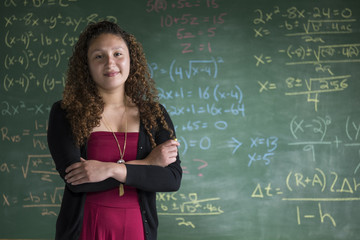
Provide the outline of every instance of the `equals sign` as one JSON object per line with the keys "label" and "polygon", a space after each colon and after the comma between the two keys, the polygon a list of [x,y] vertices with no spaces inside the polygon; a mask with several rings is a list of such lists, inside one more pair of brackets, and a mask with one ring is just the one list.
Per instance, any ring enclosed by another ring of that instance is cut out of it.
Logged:
{"label": "equals sign", "polygon": [[275,89],[277,88],[275,83],[270,83],[269,85],[269,89],[272,89],[270,90]]}
{"label": "equals sign", "polygon": [[191,147],[195,147],[197,142],[196,140],[190,140],[189,145]]}
{"label": "equals sign", "polygon": [[24,129],[23,132],[23,136],[26,136],[30,135],[30,130],[28,130]]}

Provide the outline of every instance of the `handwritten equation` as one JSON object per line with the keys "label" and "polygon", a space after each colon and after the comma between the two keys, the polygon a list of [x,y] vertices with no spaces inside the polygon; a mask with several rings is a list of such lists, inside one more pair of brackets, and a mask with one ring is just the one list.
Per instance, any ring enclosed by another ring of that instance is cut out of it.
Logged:
{"label": "handwritten equation", "polygon": [[171,216],[175,216],[179,226],[183,226],[187,227],[196,228],[196,226],[193,222],[185,219],[192,216],[203,216],[220,215],[224,213],[219,204],[220,198],[217,197],[213,198],[209,198],[201,199],[198,195],[198,193],[191,193],[187,194],[177,192],[173,193],[157,193],[156,198],[158,204],[157,209],[159,215]]}
{"label": "handwritten equation", "polygon": [[7,92],[16,91],[20,91],[26,93],[32,90],[39,89],[46,93],[52,92],[57,89],[65,87],[65,77],[64,73],[61,79],[57,76],[52,76],[48,74],[38,77],[34,73],[30,72],[28,73],[23,73],[16,77],[6,74],[3,81],[3,89]]}
{"label": "handwritten equation", "polygon": [[[352,23],[356,22],[356,19],[353,14],[353,10],[349,8],[338,8],[314,7],[310,9],[301,8],[294,6],[284,9],[283,9],[278,6],[274,6],[271,10],[255,9],[254,12],[253,24],[257,26],[263,26],[254,28],[254,36],[261,38],[269,36],[272,32],[269,26],[276,18],[281,19],[281,23],[277,27],[280,29],[287,31],[283,34],[286,36],[311,35],[328,34],[339,34],[352,32]],[[320,39],[316,40],[320,42]]]}
{"label": "handwritten equation", "polygon": [[[282,34],[285,41],[280,46],[276,46],[274,52],[265,51],[254,53],[254,63],[257,68],[267,68],[271,69],[275,65],[283,65],[282,69],[296,73],[298,70],[294,67],[302,66],[298,76],[290,76],[286,78],[281,82],[269,80],[258,80],[259,92],[263,94],[280,91],[280,89],[286,89],[283,93],[286,97],[297,96],[305,96],[304,100],[309,103],[313,103],[315,112],[317,112],[320,101],[320,95],[328,94],[332,93],[334,95],[341,91],[346,91],[351,84],[352,74],[344,68],[339,68],[338,66],[360,62],[360,43],[355,40],[337,41],[334,36],[342,36],[342,39],[354,39],[352,36],[358,28],[357,18],[355,17],[354,10],[346,7],[342,8],[331,8],[315,6],[311,8],[301,8],[293,6],[288,8],[282,8],[277,5],[270,9],[254,9],[253,25],[254,39],[259,42],[265,42],[276,34]],[[306,71],[313,76],[307,77],[301,76]]]}
{"label": "handwritten equation", "polygon": [[329,93],[334,93],[345,90],[348,88],[351,77],[351,75],[345,75],[343,76],[315,77],[313,78],[304,79],[300,77],[289,77],[285,79],[283,83],[271,82],[267,81],[258,81],[259,87],[259,93],[268,92],[275,92],[281,89],[286,89],[285,96],[294,96],[301,95],[306,97],[307,102],[311,102],[314,104],[314,108],[316,112],[318,111],[319,97],[320,94]]}
{"label": "handwritten equation", "polygon": [[[44,26],[49,29],[53,29],[58,26],[61,25],[66,27],[70,27],[73,32],[75,32],[82,29],[90,23],[97,22],[103,20],[107,20],[117,22],[117,18],[113,16],[109,16],[103,17],[99,16],[99,14],[95,13],[91,14],[86,17],[79,17],[63,16],[62,14],[58,14],[53,16],[47,17],[39,17],[36,13],[30,12],[23,15],[19,15],[13,14],[9,16],[4,16],[5,22],[5,28],[11,27],[15,24],[19,24],[24,26],[33,27],[37,27]],[[34,41],[39,41],[36,37]],[[33,37],[29,35],[25,37]],[[24,41],[29,40],[28,38]]]}
{"label": "handwritten equation", "polygon": [[71,47],[75,45],[76,41],[78,40],[78,36],[72,35],[65,33],[60,36],[49,35],[42,33],[37,33],[32,31],[28,31],[21,33],[14,33],[8,30],[5,35],[5,40],[4,38],[5,45],[9,48],[14,48],[20,46],[24,47],[25,50],[31,49],[31,46],[35,44],[39,44],[44,47],[46,46],[59,45],[67,47]]}
{"label": "handwritten equation", "polygon": [[62,57],[67,54],[66,53],[65,49],[54,49],[56,50],[51,50],[51,52],[46,52],[42,50],[38,52],[34,52],[30,50],[24,51],[21,54],[17,55],[12,55],[6,54],[5,57],[4,64],[6,69],[9,70],[14,67],[19,66],[21,66],[24,70],[28,70],[30,65],[30,64],[34,63],[38,66],[36,67],[43,68],[44,66],[53,65],[51,66],[58,68],[62,60]]}
{"label": "handwritten equation", "polygon": [[73,3],[78,2],[78,0],[50,0],[32,1],[12,0],[7,0],[5,1],[4,2],[4,6],[7,8],[26,7],[31,7],[40,8],[44,7],[53,6],[64,8],[70,7]]}
{"label": "handwritten equation", "polygon": [[285,49],[278,49],[279,53],[282,53],[286,55],[290,61],[286,62],[286,65],[312,64],[340,63],[360,62],[360,43],[355,43],[351,44],[318,45],[315,50],[308,46],[301,45],[297,46],[290,45]]}
{"label": "handwritten equation", "polygon": [[159,64],[154,62],[148,64],[152,77],[158,77],[164,76],[169,77],[172,82],[190,79],[199,78],[205,78],[216,79],[218,76],[219,69],[221,65],[224,61],[222,57],[213,57],[204,60],[196,59],[192,59],[187,62],[179,61],[177,59],[173,59],[168,67],[163,67]]}
{"label": "handwritten equation", "polygon": [[[360,141],[359,131],[360,133],[360,120],[356,117],[351,116],[347,116],[342,123],[333,123],[330,116],[317,116],[313,118],[308,118],[308,119],[297,116],[294,116],[290,122],[289,126],[291,134],[295,142],[288,144],[297,145],[305,144],[306,142],[314,144],[319,143],[334,144],[338,149],[340,142],[345,146],[360,146],[359,139]],[[328,134],[330,126],[334,126],[335,128],[335,124],[341,124],[343,131],[342,136],[346,137],[341,142],[336,136]],[[325,141],[332,137],[338,140],[330,141]]]}
{"label": "handwritten equation", "polygon": [[[148,0],[146,6],[146,12],[149,14],[155,14],[159,16],[160,27],[167,31],[176,31],[175,38],[181,48],[181,54],[187,54],[197,52],[201,52],[212,53],[213,51],[212,41],[215,41],[219,27],[226,23],[227,12],[221,10],[221,6],[220,1],[215,0],[179,1],[153,0]],[[208,14],[204,16],[203,13],[205,10]],[[202,12],[194,13],[195,12],[201,9]]]}
{"label": "handwritten equation", "polygon": [[51,107],[52,106],[42,103],[31,103],[20,100],[15,102],[3,101],[1,102],[0,107],[1,116],[6,117],[10,117],[19,116],[27,114],[40,115],[45,115],[49,114]]}
{"label": "handwritten equation", "polygon": [[13,208],[18,207],[25,208],[38,209],[41,211],[40,214],[42,216],[57,216],[58,210],[60,208],[64,187],[55,187],[53,190],[40,192],[32,191],[28,192],[26,195],[21,197],[17,195],[11,195],[5,192],[0,192],[1,196],[0,201],[3,208]]}
{"label": "handwritten equation", "polygon": [[[251,197],[255,199],[276,199],[285,202],[294,202],[297,204],[293,214],[295,222],[299,225],[303,224],[307,220],[315,219],[322,224],[328,224],[333,227],[337,226],[336,220],[332,215],[332,213],[327,211],[322,204],[332,202],[340,202],[344,203],[351,202],[356,202],[360,201],[359,193],[360,187],[360,181],[356,176],[348,177],[344,177],[335,171],[325,171],[319,168],[316,168],[309,173],[305,173],[296,171],[290,171],[285,179],[285,187],[274,186],[271,182],[264,184],[258,183],[253,190]],[[315,209],[310,207],[308,203],[317,205]]]}

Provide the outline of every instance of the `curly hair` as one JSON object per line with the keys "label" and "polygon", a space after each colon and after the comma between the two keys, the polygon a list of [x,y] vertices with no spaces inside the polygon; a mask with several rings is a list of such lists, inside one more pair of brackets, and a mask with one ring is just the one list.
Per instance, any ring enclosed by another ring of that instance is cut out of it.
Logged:
{"label": "curly hair", "polygon": [[171,137],[173,137],[173,132],[166,123],[162,110],[160,106],[154,80],[150,76],[146,59],[141,44],[136,40],[134,36],[126,32],[115,23],[107,21],[89,24],[85,30],[81,33],[77,42],[74,47],[73,54],[70,59],[67,74],[65,88],[63,93],[62,108],[66,110],[68,119],[70,123],[75,143],[79,146],[85,143],[93,128],[100,125],[101,115],[104,110],[104,102],[98,91],[97,87],[90,74],[87,55],[90,43],[101,34],[109,33],[119,36],[126,42],[130,55],[130,72],[128,78],[125,83],[125,93],[135,103],[139,110],[141,121],[150,139],[153,148],[156,147],[155,140],[152,131],[158,129],[160,124],[168,131]]}

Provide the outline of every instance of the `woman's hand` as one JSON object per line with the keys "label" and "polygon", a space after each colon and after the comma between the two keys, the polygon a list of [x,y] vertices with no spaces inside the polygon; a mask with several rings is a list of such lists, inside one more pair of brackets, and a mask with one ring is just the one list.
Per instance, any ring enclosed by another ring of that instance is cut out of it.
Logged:
{"label": "woman's hand", "polygon": [[75,185],[92,182],[99,182],[111,177],[111,167],[115,167],[112,165],[117,163],[108,163],[102,162],[95,160],[87,160],[80,158],[81,161],[73,164],[68,167],[65,171],[66,172],[65,179],[69,184]]}
{"label": "woman's hand", "polygon": [[146,158],[145,160],[147,160],[150,165],[154,165],[158,166],[165,167],[176,161],[176,158],[178,154],[178,147],[180,143],[174,140],[169,140],[155,147],[151,152]]}

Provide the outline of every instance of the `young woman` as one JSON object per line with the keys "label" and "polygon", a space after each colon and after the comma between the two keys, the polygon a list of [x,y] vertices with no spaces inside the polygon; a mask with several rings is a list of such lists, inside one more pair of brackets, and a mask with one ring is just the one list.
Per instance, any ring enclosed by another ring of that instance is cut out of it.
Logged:
{"label": "young woman", "polygon": [[50,113],[48,131],[48,145],[58,171],[66,183],[61,207],[56,226],[56,240],[85,240],[156,239],[158,223],[156,208],[156,192],[175,191],[179,189],[182,176],[182,172],[177,148],[179,144],[175,139],[174,126],[167,112],[158,101],[155,85],[148,72],[146,60],[141,47],[134,37],[123,30],[115,23],[105,21],[94,24],[90,24],[80,36],[69,62],[66,84],[62,100],[54,103]]}

